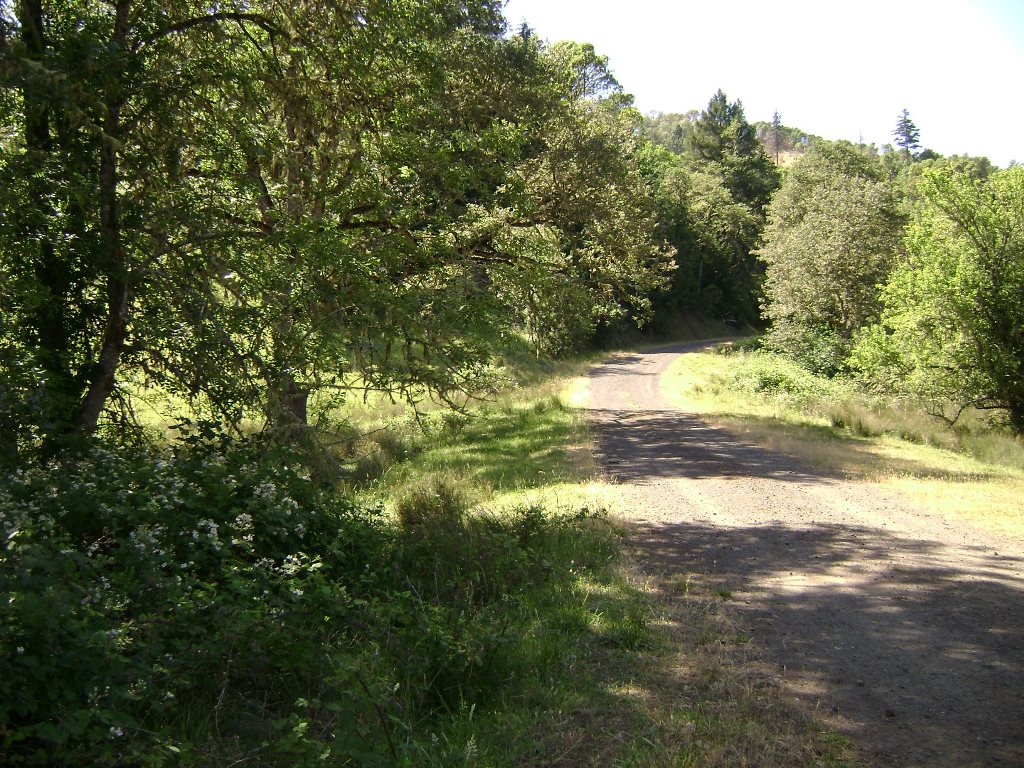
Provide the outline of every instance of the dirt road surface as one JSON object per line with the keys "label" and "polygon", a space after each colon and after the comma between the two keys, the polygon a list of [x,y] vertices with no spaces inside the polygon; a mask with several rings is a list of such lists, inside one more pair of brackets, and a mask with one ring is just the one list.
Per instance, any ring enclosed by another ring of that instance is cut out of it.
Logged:
{"label": "dirt road surface", "polygon": [[757,650],[777,673],[784,688],[857,744],[864,764],[874,766],[1024,766],[1024,541],[1001,538],[918,507],[876,486],[848,481],[739,439],[671,406],[659,392],[659,378],[679,354],[697,349],[699,345],[678,345],[619,356],[591,371],[589,410],[597,431],[599,458],[608,477],[621,486],[641,566],[650,574],[696,575],[714,580],[734,605]]}

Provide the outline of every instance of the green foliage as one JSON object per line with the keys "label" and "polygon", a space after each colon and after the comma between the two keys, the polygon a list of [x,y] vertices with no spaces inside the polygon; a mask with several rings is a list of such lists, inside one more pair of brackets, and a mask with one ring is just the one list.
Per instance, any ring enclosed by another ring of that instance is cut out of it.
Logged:
{"label": "green foliage", "polygon": [[1004,410],[1016,432],[1024,431],[1024,239],[1024,172],[1015,167],[980,180],[941,169],[924,174],[926,208],[907,234],[908,261],[894,273],[883,292],[884,309],[879,322],[861,332],[853,359],[854,366],[876,386],[889,391],[911,393],[930,402],[934,412],[954,421],[966,406]]}
{"label": "green foliage", "polygon": [[447,529],[464,525],[467,514],[471,506],[469,494],[465,488],[453,478],[446,477],[442,475],[433,475],[426,481],[405,490],[395,503],[395,514],[400,526],[412,531],[419,530]]}
{"label": "green foliage", "polygon": [[798,363],[786,357],[758,352],[745,354],[728,383],[731,388],[741,391],[790,402],[803,402],[816,397],[825,397],[833,391],[833,387],[828,381],[817,376]]}
{"label": "green foliage", "polygon": [[776,158],[775,154],[776,148],[781,153],[794,153],[803,154],[817,142],[823,141],[822,137],[807,133],[799,128],[785,125],[781,121],[781,117],[776,111],[771,121],[756,121],[752,124],[765,150],[776,162],[780,162],[780,158]]}
{"label": "green foliage", "polygon": [[424,724],[466,705],[484,707],[513,680],[534,675],[543,652],[548,680],[558,676],[568,645],[538,606],[570,601],[580,579],[601,577],[615,550],[614,541],[590,512],[551,516],[535,506],[501,515],[467,515],[463,505],[454,511],[439,495],[417,501],[418,519],[396,528],[375,512],[332,495],[305,480],[294,455],[259,441],[231,442],[204,427],[171,453],[159,455],[95,449],[86,456],[16,473],[3,482],[0,642],[0,755],[6,765],[172,765],[248,761],[260,765],[412,765],[438,749]]}
{"label": "green foliage", "polygon": [[749,207],[735,200],[718,174],[687,169],[678,163],[667,166],[657,192],[662,208],[661,222],[666,236],[678,248],[677,267],[669,295],[661,300],[661,304],[684,310],[695,309],[715,317],[752,321],[749,269],[744,256],[746,245],[756,240],[760,224]]}
{"label": "green foliage", "polygon": [[651,297],[663,285],[673,266],[674,249],[655,238],[655,211],[647,179],[641,174],[637,137],[642,119],[605,69],[606,62],[588,46],[560,43],[541,53],[556,82],[566,83],[572,97],[555,112],[536,142],[538,149],[515,170],[512,182],[529,194],[520,210],[499,214],[498,247],[521,258],[504,271],[495,270],[495,285],[521,318],[537,352],[550,355],[578,348],[593,332],[596,325],[628,314],[641,324],[650,315]]}
{"label": "green foliage", "polygon": [[[205,429],[167,457],[95,449],[87,456],[15,473],[2,487],[5,544],[0,563],[0,594],[4,594],[2,697],[6,727],[2,749],[8,764],[175,764],[182,753],[196,760],[236,751],[218,733],[229,722],[234,733],[253,739],[258,731],[278,731],[269,749],[305,762],[314,746],[296,729],[315,710],[321,719],[333,710],[366,721],[373,708],[351,683],[360,670],[348,638],[337,637],[337,630],[362,615],[375,577],[365,566],[378,561],[390,546],[373,513],[324,495],[287,466],[296,458],[257,443],[231,444]],[[354,732],[341,748],[377,750]],[[324,695],[322,702],[296,704],[315,690]],[[261,707],[251,705],[255,685]]]}
{"label": "green foliage", "polygon": [[653,241],[653,211],[634,156],[639,119],[593,46],[567,43],[547,47],[527,32],[506,38],[499,5],[489,0],[443,0],[295,6],[275,0],[210,7],[181,0],[161,6],[23,3],[3,10],[5,110],[0,168],[10,180],[0,195],[0,275],[10,290],[1,305],[0,355],[19,364],[8,376],[0,426],[8,445],[46,453],[97,429],[101,413],[130,420],[126,381],[160,385],[200,416],[232,424],[261,422],[286,439],[303,435],[322,392],[340,397],[354,382],[410,396],[430,391],[444,399],[488,385],[489,362],[509,325],[526,325],[545,351],[571,347],[599,321],[629,311],[642,318],[671,263],[671,249]]}
{"label": "green foliage", "polygon": [[[761,267],[752,254],[764,223],[764,208],[779,182],[778,170],[765,153],[739,102],[730,103],[720,90],[702,113],[683,116],[664,115],[647,121],[647,131],[654,140],[642,156],[645,171],[651,179],[658,207],[659,231],[677,250],[677,268],[668,291],[656,300],[659,325],[670,325],[670,316],[693,311],[736,323],[757,322]],[[665,139],[666,124],[679,128],[677,139]]]}
{"label": "green foliage", "polygon": [[573,99],[600,99],[620,96],[622,89],[610,69],[608,57],[598,54],[592,44],[569,41],[560,41],[551,45],[545,52],[546,57],[554,66],[555,71],[564,78],[563,85]]}
{"label": "green foliage", "polygon": [[709,102],[707,107],[696,121],[688,138],[687,151],[699,167],[710,167],[720,173],[726,186],[737,200],[750,206],[754,214],[761,215],[771,196],[779,184],[778,170],[768,157],[753,128],[746,120],[741,101],[730,102],[720,89]]}
{"label": "green foliage", "polygon": [[901,165],[899,171],[894,180],[899,189],[906,207],[913,214],[919,213],[928,207],[925,178],[928,173],[937,171],[966,176],[981,181],[985,180],[994,172],[998,170],[988,158],[963,155],[953,155],[946,157],[920,158],[915,162]]}
{"label": "green foliage", "polygon": [[[728,366],[712,376],[713,385],[705,387],[704,391],[715,391],[718,386],[749,396],[744,402],[759,403],[769,407],[770,418],[782,423],[814,425],[817,430],[823,424],[849,435],[872,438],[885,436],[915,444],[933,446],[967,455],[987,464],[1024,468],[1024,441],[989,418],[982,410],[966,410],[955,425],[935,419],[932,404],[901,392],[879,392],[877,387],[850,377],[826,377],[812,372],[788,356],[761,350],[745,350],[729,344],[714,351],[730,358]],[[734,400],[725,408],[731,413],[738,407]],[[805,439],[820,437],[820,432],[807,432]],[[886,459],[879,466],[892,470]]]}
{"label": "green foliage", "polygon": [[835,373],[844,367],[853,335],[860,327],[876,318],[880,307],[876,286],[887,278],[897,257],[904,220],[894,191],[878,162],[848,145],[818,143],[792,168],[770,208],[764,245],[758,253],[766,265],[764,311],[771,324],[765,346],[791,355],[816,372]]}
{"label": "green foliage", "polygon": [[780,113],[776,110],[773,114],[771,125],[771,141],[769,150],[776,164],[779,164],[781,151],[783,146],[783,126]]}
{"label": "green foliage", "polygon": [[814,373],[833,376],[847,371],[851,344],[851,340],[840,336],[828,325],[811,325],[788,317],[775,320],[766,333],[764,342],[765,348],[785,354]]}
{"label": "green foliage", "polygon": [[662,147],[676,154],[682,154],[685,150],[693,125],[700,115],[699,110],[692,110],[684,114],[674,113],[659,113],[646,117],[644,121],[644,134],[656,145]]}

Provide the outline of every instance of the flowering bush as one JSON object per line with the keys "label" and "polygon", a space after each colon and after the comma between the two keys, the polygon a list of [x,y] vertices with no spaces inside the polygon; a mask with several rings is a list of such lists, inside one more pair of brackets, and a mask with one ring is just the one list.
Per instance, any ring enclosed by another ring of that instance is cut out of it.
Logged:
{"label": "flowering bush", "polygon": [[207,432],[163,453],[96,447],[84,455],[18,471],[0,482],[0,764],[25,766],[118,765],[147,766],[246,763],[250,765],[411,765],[424,748],[409,723],[423,722],[425,713],[454,711],[468,699],[484,701],[535,661],[516,652],[517,634],[536,620],[524,596],[539,589],[552,600],[588,566],[602,567],[614,550],[585,514],[550,517],[534,507],[507,517],[458,516],[444,524],[404,529],[308,480],[295,454],[254,441],[233,441]]}
{"label": "flowering bush", "polygon": [[[0,486],[0,742],[8,764],[164,763],[216,738],[218,729],[264,727],[269,713],[295,709],[292,694],[319,674],[323,680],[356,673],[350,664],[328,661],[346,624],[357,623],[377,575],[369,565],[386,562],[390,540],[375,513],[316,489],[284,450],[205,435],[163,456],[97,448],[83,456],[17,471]],[[245,701],[255,679],[277,679],[262,701]],[[275,745],[295,743],[268,732]],[[189,722],[200,712],[205,722]]]}

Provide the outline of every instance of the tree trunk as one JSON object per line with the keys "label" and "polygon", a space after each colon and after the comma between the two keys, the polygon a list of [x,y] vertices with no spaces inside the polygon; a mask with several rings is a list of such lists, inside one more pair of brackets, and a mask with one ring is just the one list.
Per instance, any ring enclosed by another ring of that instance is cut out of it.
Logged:
{"label": "tree trunk", "polygon": [[291,375],[285,377],[281,393],[281,407],[282,415],[286,423],[305,428],[308,424],[308,400],[310,392],[308,388],[300,385]]}
{"label": "tree trunk", "polygon": [[[30,77],[23,88],[24,101],[26,146],[29,152],[36,151],[48,151],[50,146],[49,110],[45,100],[36,98],[35,89]],[[19,5],[19,22],[21,29],[21,38],[29,58],[35,62],[42,62],[45,55],[45,40],[43,34],[43,19],[41,0],[23,0]]]}
{"label": "tree trunk", "polygon": [[[123,99],[119,96],[107,104],[100,155],[99,199],[101,210],[101,229],[106,274],[107,316],[100,352],[88,375],[88,389],[79,406],[76,423],[86,435],[95,431],[102,409],[114,387],[116,374],[127,337],[131,298],[128,267],[123,248],[117,187],[118,179],[118,141],[120,137],[120,115]],[[123,0],[117,4],[113,43],[124,50],[128,21],[130,2]]]}
{"label": "tree trunk", "polygon": [[1012,402],[1008,407],[1009,418],[1012,429],[1018,435],[1024,435],[1024,402]]}
{"label": "tree trunk", "polygon": [[[267,412],[268,421],[281,439],[289,441],[304,440],[308,435],[308,400],[311,389],[300,384],[293,372],[298,364],[294,350],[290,343],[294,330],[289,287],[284,294],[274,297],[284,313],[275,327],[274,340],[275,369],[280,372],[275,380],[268,383]],[[286,155],[285,172],[287,194],[286,209],[288,226],[294,226],[305,218],[305,205],[308,197],[304,181],[310,157],[308,126],[304,123],[300,100],[286,88],[284,92],[284,114],[286,130],[290,145]],[[286,70],[288,83],[298,82],[301,77],[300,57],[301,41],[293,29],[292,36],[292,48]],[[289,253],[288,265],[293,266],[299,263],[299,255],[294,246]],[[263,211],[264,222],[269,223],[267,215],[268,211]]]}
{"label": "tree trunk", "polygon": [[308,401],[310,390],[299,383],[292,374],[286,372],[281,374],[276,381],[268,382],[267,410],[266,415],[268,423],[278,436],[288,442],[302,437],[306,433],[308,425]]}

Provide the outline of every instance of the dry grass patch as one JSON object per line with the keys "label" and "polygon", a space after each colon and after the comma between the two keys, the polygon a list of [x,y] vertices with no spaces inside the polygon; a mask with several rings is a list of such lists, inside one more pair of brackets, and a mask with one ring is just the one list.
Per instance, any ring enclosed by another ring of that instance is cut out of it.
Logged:
{"label": "dry grass patch", "polygon": [[747,441],[795,456],[824,471],[855,480],[878,483],[948,517],[971,522],[1001,533],[1024,534],[1024,517],[1020,502],[1024,489],[1024,443],[986,425],[977,413],[955,430],[906,403],[888,403],[857,393],[850,383],[828,381],[812,375],[783,358],[762,354],[724,354],[714,352],[684,355],[669,369],[662,383],[664,395],[682,410],[704,416],[709,422],[743,437]]}

